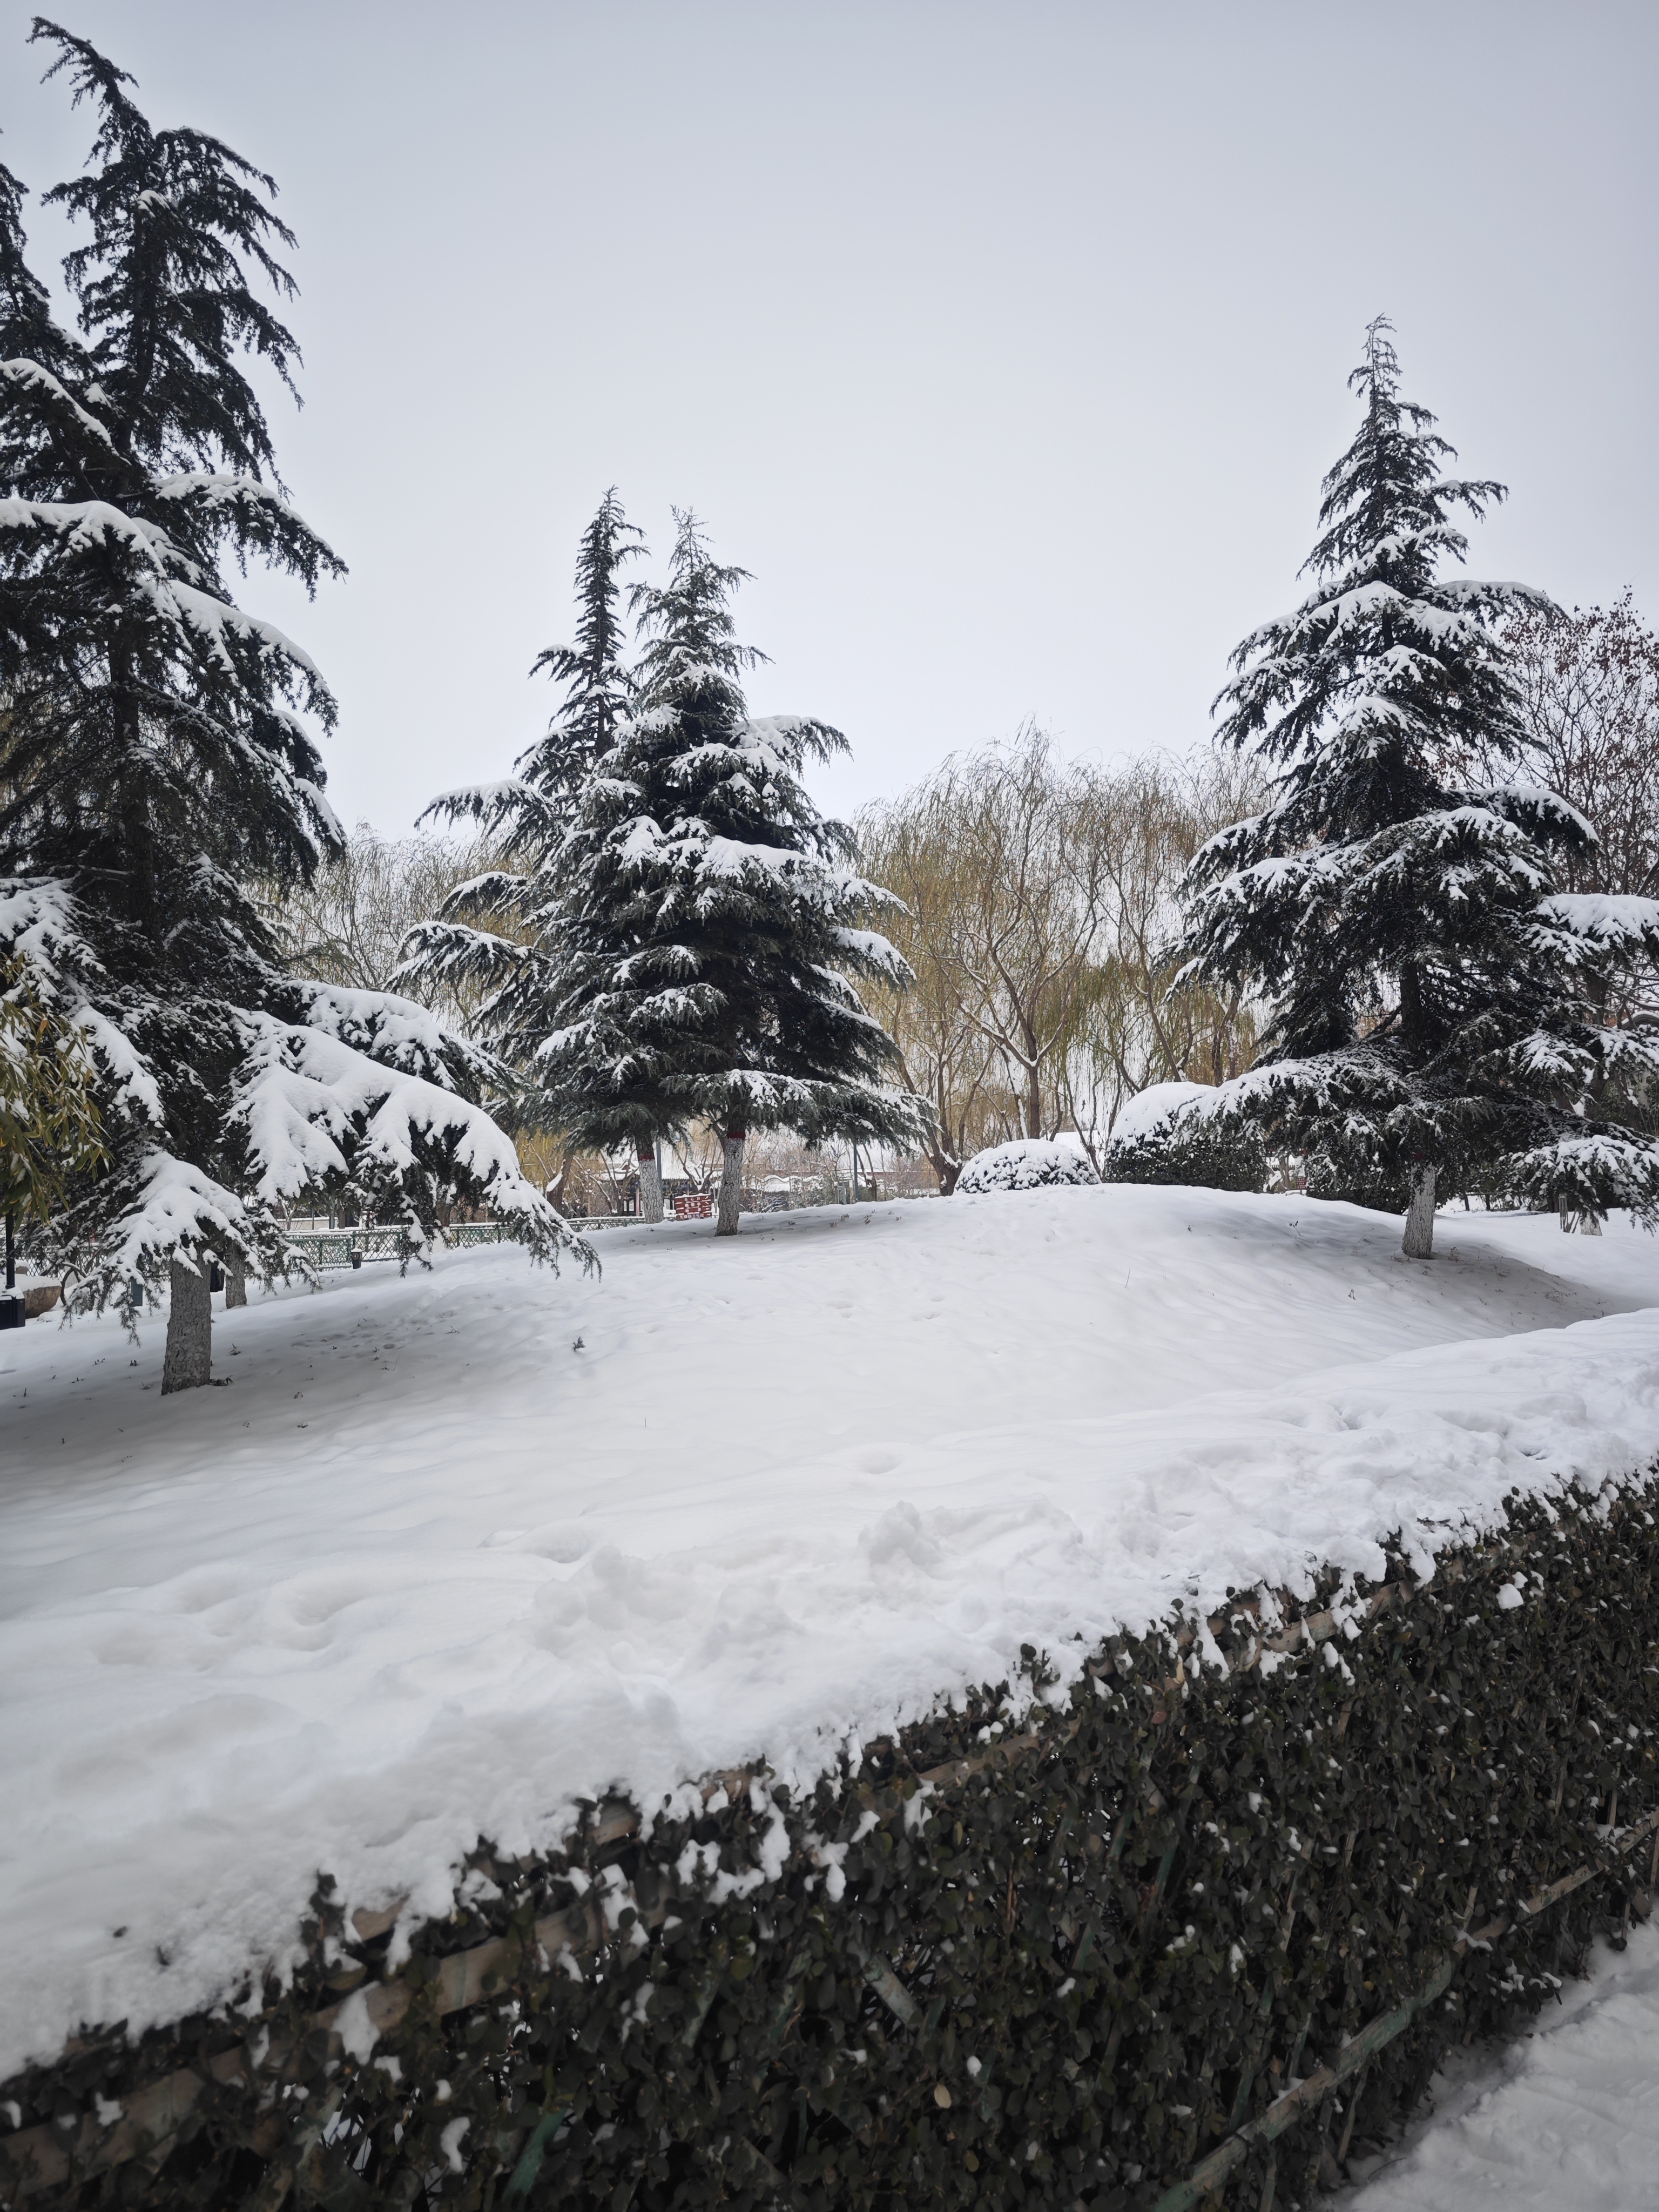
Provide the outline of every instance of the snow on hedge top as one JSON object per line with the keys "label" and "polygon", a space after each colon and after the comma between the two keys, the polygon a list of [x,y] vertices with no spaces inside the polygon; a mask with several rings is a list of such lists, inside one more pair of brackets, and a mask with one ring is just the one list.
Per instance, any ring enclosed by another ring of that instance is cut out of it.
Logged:
{"label": "snow on hedge top", "polygon": [[972,1157],[956,1185],[957,1191],[967,1194],[1000,1190],[1020,1190],[1055,1184],[1095,1185],[1100,1179],[1085,1153],[1053,1139],[1023,1139],[984,1150]]}
{"label": "snow on hedge top", "polygon": [[1115,1145],[1139,1139],[1165,1127],[1182,1110],[1215,1096],[1213,1087],[1187,1081],[1170,1081],[1151,1085],[1128,1100],[1121,1110],[1112,1127],[1111,1140]]}

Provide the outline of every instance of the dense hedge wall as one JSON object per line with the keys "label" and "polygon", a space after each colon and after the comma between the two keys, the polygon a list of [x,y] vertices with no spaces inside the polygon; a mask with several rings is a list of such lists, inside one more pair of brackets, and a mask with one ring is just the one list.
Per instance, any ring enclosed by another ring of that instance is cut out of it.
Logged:
{"label": "dense hedge wall", "polygon": [[[1310,2108],[1271,2148],[1258,2142],[1225,2182],[1229,2205],[1304,2203],[1316,2167],[1395,2126],[1450,2041],[1501,2030],[1577,1966],[1598,1923],[1619,1932],[1653,1875],[1644,1822],[1659,1806],[1655,1480],[1604,1492],[1510,1499],[1504,1529],[1442,1559],[1420,1587],[1396,1561],[1381,1593],[1328,1579],[1297,1626],[1242,1600],[1221,1616],[1107,1642],[1064,1695],[1039,1655],[1026,1654],[1027,1679],[909,1729],[805,1796],[740,1777],[641,1831],[629,1808],[595,1806],[566,1855],[522,1862],[480,1848],[447,1921],[419,1928],[406,1966],[387,1974],[385,1917],[348,1929],[323,1881],[308,1933],[312,1963],[287,1992],[141,2039],[88,2038],[58,2065],[7,2085],[21,2130],[0,2142],[0,2196],[15,2203],[223,2208],[555,2205],[581,2212],[787,2203],[802,2208],[1180,2206],[1194,2164],[1298,2106],[1285,2087],[1311,2075]],[[1340,2084],[1316,2070],[1370,2024],[1408,2023]]]}
{"label": "dense hedge wall", "polygon": [[1101,1170],[1103,1182],[1199,1187],[1259,1194],[1267,1188],[1268,1154],[1262,1135],[1253,1125],[1233,1117],[1214,1120],[1178,1115],[1140,1134],[1111,1141],[1105,1149]]}

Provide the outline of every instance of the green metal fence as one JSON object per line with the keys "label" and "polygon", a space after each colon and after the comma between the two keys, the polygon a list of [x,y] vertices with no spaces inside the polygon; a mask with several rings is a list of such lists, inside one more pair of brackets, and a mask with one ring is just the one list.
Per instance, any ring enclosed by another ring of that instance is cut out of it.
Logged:
{"label": "green metal fence", "polygon": [[[416,1241],[401,1226],[359,1225],[327,1231],[290,1232],[287,1243],[318,1269],[349,1268],[355,1265],[386,1261],[405,1262],[417,1249]],[[440,1242],[448,1248],[467,1248],[504,1241],[507,1236],[507,1224],[498,1222],[454,1223],[441,1231]]]}

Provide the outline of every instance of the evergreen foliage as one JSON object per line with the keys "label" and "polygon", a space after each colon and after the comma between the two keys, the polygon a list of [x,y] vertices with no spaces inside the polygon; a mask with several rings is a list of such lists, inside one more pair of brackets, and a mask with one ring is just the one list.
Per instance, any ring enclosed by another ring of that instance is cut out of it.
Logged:
{"label": "evergreen foliage", "polygon": [[748,1130],[786,1126],[811,1142],[832,1136],[901,1145],[915,1141],[920,1104],[890,1080],[898,1054],[860,1002],[853,978],[908,981],[908,971],[887,939],[860,924],[887,896],[852,867],[849,831],[821,817],[799,780],[805,761],[845,750],[842,733],[806,717],[750,718],[741,679],[761,655],[738,642],[729,603],[745,572],[714,562],[694,517],[682,514],[668,582],[635,586],[631,598],[642,635],[635,706],[586,783],[574,823],[559,856],[556,990],[559,1019],[534,1060],[544,1119],[606,1146],[704,1122],[739,1146]]}
{"label": "evergreen foliage", "polygon": [[26,261],[18,183],[8,174],[0,191],[0,305],[9,354],[0,371],[0,447],[9,476],[0,512],[0,888],[15,928],[0,951],[27,961],[43,1002],[94,1056],[107,1171],[76,1179],[52,1231],[65,1267],[92,1302],[127,1296],[134,1277],[180,1288],[180,1269],[276,1272],[287,1265],[277,1211],[305,1193],[385,1207],[428,1235],[444,1189],[496,1195],[528,1237],[550,1250],[564,1232],[519,1172],[510,1144],[475,1105],[492,1067],[407,1002],[320,989],[288,976],[246,885],[304,879],[339,842],[313,732],[332,726],[335,705],[314,664],[278,629],[236,605],[222,569],[251,556],[313,586],[343,564],[280,493],[265,417],[240,361],[252,349],[287,383],[298,356],[293,336],[249,290],[247,263],[286,294],[293,283],[270,249],[293,242],[269,208],[273,182],[219,142],[193,130],[154,131],[125,90],[132,81],[83,41],[38,18],[33,31],[99,117],[91,172],[49,193],[90,232],[64,262],[83,336],[62,331]]}
{"label": "evergreen foliage", "polygon": [[[1239,1117],[1212,1110],[1219,1095],[1200,1085],[1170,1085],[1157,1089],[1200,1094],[1172,1103],[1165,1112],[1114,1132],[1101,1159],[1103,1181],[1261,1193],[1266,1187],[1269,1165],[1261,1131]],[[1352,1198],[1356,1194],[1350,1189],[1340,1194]]]}
{"label": "evergreen foliage", "polygon": [[411,933],[407,974],[489,987],[481,1026],[523,1076],[518,1109],[532,1126],[561,1131],[584,1146],[647,1154],[657,1138],[707,1123],[739,1148],[725,1179],[733,1202],[748,1130],[787,1126],[805,1137],[913,1143],[919,1103],[891,1082],[896,1048],[861,1005],[853,977],[904,983],[909,972],[886,939],[860,925],[886,896],[853,869],[848,831],[821,817],[799,780],[805,760],[846,749],[842,734],[805,717],[750,718],[742,678],[762,656],[738,641],[729,602],[745,572],[714,562],[694,518],[681,516],[668,583],[635,586],[629,601],[642,641],[636,666],[623,664],[619,565],[641,549],[612,491],[584,534],[577,568],[578,641],[538,659],[565,687],[564,706],[509,782],[448,793],[437,805],[497,832],[519,861],[461,887],[436,921]]}
{"label": "evergreen foliage", "polygon": [[577,809],[584,780],[611,743],[633,701],[633,682],[625,660],[620,575],[623,562],[645,551],[642,533],[628,521],[613,486],[581,536],[575,573],[577,617],[574,645],[550,647],[537,658],[532,673],[545,669],[563,692],[545,735],[520,757],[511,779],[454,789],[435,800],[426,814],[473,822],[500,852],[500,865],[457,887],[443,902],[436,917],[410,932],[401,974],[410,985],[485,995],[478,1024],[511,1066],[523,1068],[555,1023],[553,944],[558,899],[557,859]]}
{"label": "evergreen foliage", "polygon": [[1364,410],[1358,436],[1325,480],[1311,596],[1243,641],[1221,699],[1223,743],[1255,750],[1275,773],[1273,804],[1203,847],[1189,871],[1186,979],[1264,994],[1273,1012],[1256,1067],[1222,1088],[1221,1102],[1307,1158],[1310,1182],[1331,1191],[1409,1191],[1407,1249],[1429,1249],[1434,1187],[1498,1188],[1534,1204],[1564,1202],[1597,1216],[1613,1205],[1659,1208],[1659,1152],[1608,1111],[1620,1087],[1646,1092],[1659,1074],[1655,1039],[1605,1029],[1592,1017],[1585,982],[1608,957],[1659,948],[1659,903],[1557,895],[1552,866],[1594,836],[1583,817],[1554,794],[1520,778],[1471,777],[1468,763],[1515,764],[1523,734],[1502,629],[1506,618],[1550,611],[1540,592],[1442,576],[1442,562],[1467,554],[1455,510],[1480,517],[1504,487],[1442,475],[1450,452],[1426,410],[1402,398],[1389,324],[1378,318],[1352,380]]}
{"label": "evergreen foliage", "polygon": [[925,2204],[975,2212],[1180,2212],[1312,2202],[1322,2172],[1389,2142],[1449,2049],[1520,2026],[1651,1903],[1659,1662],[1654,1607],[1659,1482],[1649,1475],[1509,1498],[1498,1528],[1408,1562],[1393,1545],[1383,1587],[1311,1571],[1312,1596],[1239,1592],[1206,1621],[1180,1604],[1146,1634],[1113,1632],[1077,1661],[1069,1691],[1029,1644],[1011,1678],[939,1704],[811,1782],[754,1767],[634,1806],[590,1802],[574,1832],[507,1850],[481,1837],[442,1911],[363,1911],[321,1876],[298,1969],[138,2038],[88,2028],[57,2061],[0,2084],[21,2123],[0,2136],[0,2186],[32,2204],[257,2212],[263,2207],[559,2206],[562,2210],[883,2212]]}

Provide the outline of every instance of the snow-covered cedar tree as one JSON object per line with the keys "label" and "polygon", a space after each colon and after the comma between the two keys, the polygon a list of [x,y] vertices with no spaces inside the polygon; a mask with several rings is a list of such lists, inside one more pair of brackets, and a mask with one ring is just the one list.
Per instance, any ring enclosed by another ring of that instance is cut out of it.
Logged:
{"label": "snow-covered cedar tree", "polygon": [[1236,1115],[1210,1112],[1221,1094],[1212,1086],[1180,1080],[1155,1084],[1130,1099],[1120,1112],[1101,1157],[1102,1179],[1107,1182],[1194,1186],[1243,1192],[1261,1192],[1267,1177],[1267,1149],[1260,1129]]}
{"label": "snow-covered cedar tree", "polygon": [[1606,1029],[1593,1018],[1589,987],[1606,961],[1659,948],[1659,903],[1606,901],[1558,892],[1552,864],[1594,835],[1572,806],[1517,774],[1469,778],[1458,765],[1479,758],[1514,769],[1522,735],[1517,691],[1501,635],[1505,618],[1550,608],[1542,592],[1442,574],[1468,548],[1449,516],[1460,507],[1479,518],[1504,488],[1442,477],[1451,452],[1425,409],[1402,399],[1389,324],[1376,320],[1352,380],[1364,408],[1358,436],[1326,479],[1310,597],[1237,648],[1219,738],[1257,752],[1274,776],[1271,805],[1212,838],[1187,877],[1186,978],[1261,994],[1271,1012],[1255,1066],[1221,1087],[1213,1111],[1237,1112],[1308,1164],[1310,1189],[1405,1200],[1407,1255],[1430,1255],[1437,1191],[1499,1188],[1540,1206],[1560,1202],[1596,1219],[1615,1205],[1651,1216],[1659,1202],[1659,1151],[1607,1109],[1620,1092],[1648,1091],[1659,1072],[1655,1039],[1644,1030]]}
{"label": "snow-covered cedar tree", "polygon": [[851,866],[851,833],[821,817],[800,781],[804,762],[846,749],[840,732],[802,717],[750,718],[741,679],[760,655],[737,643],[729,602],[744,572],[714,562],[693,517],[681,514],[668,582],[635,586],[630,596],[641,637],[634,702],[583,782],[574,820],[550,866],[556,892],[544,939],[553,962],[550,1025],[531,1054],[536,1120],[604,1149],[706,1124],[723,1140],[718,1234],[736,1232],[746,1133],[781,1126],[813,1143],[834,1137],[912,1147],[926,1108],[893,1081],[896,1048],[860,1002],[855,979],[908,980],[904,964],[886,939],[864,925],[889,899]]}
{"label": "snow-covered cedar tree", "polygon": [[985,1149],[973,1155],[962,1170],[955,1191],[965,1194],[1060,1185],[1097,1185],[1101,1179],[1083,1151],[1050,1139],[1025,1138]]}
{"label": "snow-covered cedar tree", "polygon": [[[614,486],[582,534],[576,563],[574,643],[544,650],[531,672],[545,671],[562,690],[545,734],[519,758],[512,778],[453,789],[435,800],[427,814],[475,823],[498,854],[498,865],[452,890],[434,918],[417,926],[406,939],[402,976],[425,995],[434,987],[482,998],[477,1025],[510,1067],[528,1071],[541,1042],[558,1025],[559,855],[574,819],[585,780],[611,744],[635,699],[625,651],[627,623],[621,602],[623,564],[645,552],[641,532],[628,521]],[[663,1203],[655,1142],[663,1127],[643,1110],[607,1129],[638,1157],[643,1218],[660,1221]],[[540,1089],[532,1078],[518,1104],[520,1115],[534,1119]]]}
{"label": "snow-covered cedar tree", "polygon": [[240,362],[250,350],[286,382],[296,356],[292,336],[248,287],[248,264],[283,294],[293,288],[270,247],[292,242],[269,208],[271,179],[198,131],[153,131],[125,89],[131,81],[83,41],[39,20],[33,28],[99,120],[88,172],[48,195],[90,234],[64,261],[85,335],[61,331],[26,264],[15,179],[0,195],[0,455],[8,471],[0,528],[0,959],[26,963],[33,994],[90,1055],[106,1165],[72,1176],[46,1234],[79,1304],[136,1306],[145,1290],[170,1292],[164,1390],[210,1380],[210,1267],[219,1264],[237,1301],[251,1272],[270,1278],[291,1264],[281,1217],[298,1200],[375,1207],[427,1239],[445,1194],[491,1201],[533,1247],[550,1254],[568,1232],[519,1170],[513,1146],[478,1106],[493,1065],[405,1000],[315,987],[288,975],[246,885],[303,878],[339,840],[312,729],[331,725],[334,703],[309,658],[271,625],[237,607],[222,570],[252,556],[312,585],[341,564],[282,495],[264,414]]}

